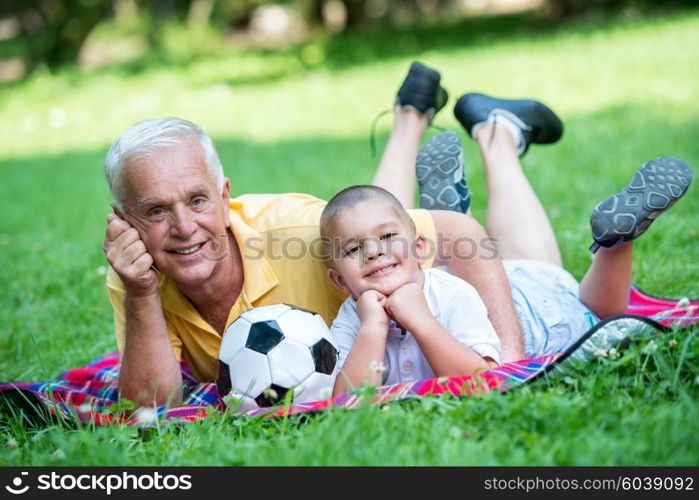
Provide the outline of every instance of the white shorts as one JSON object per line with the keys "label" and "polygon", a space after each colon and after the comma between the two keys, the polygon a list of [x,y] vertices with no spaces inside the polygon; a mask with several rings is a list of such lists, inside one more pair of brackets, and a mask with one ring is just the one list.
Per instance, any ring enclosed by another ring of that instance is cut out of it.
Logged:
{"label": "white shorts", "polygon": [[579,299],[579,285],[573,276],[563,268],[547,262],[532,260],[504,260],[503,264],[509,280],[516,312],[523,332],[525,352],[527,358],[564,351],[600,320]]}
{"label": "white shorts", "polygon": [[508,274],[516,269],[523,269],[533,278],[547,288],[558,293],[568,290],[578,295],[579,289],[579,285],[576,279],[567,271],[561,267],[545,261],[521,259],[510,259],[502,261],[504,269]]}

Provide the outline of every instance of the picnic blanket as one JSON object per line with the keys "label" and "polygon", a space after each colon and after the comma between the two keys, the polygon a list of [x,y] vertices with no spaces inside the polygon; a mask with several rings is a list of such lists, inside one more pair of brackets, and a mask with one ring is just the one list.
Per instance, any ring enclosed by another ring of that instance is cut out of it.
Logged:
{"label": "picnic blanket", "polygon": [[[431,395],[469,396],[494,390],[507,391],[550,371],[565,372],[567,364],[592,359],[599,350],[617,346],[634,335],[649,330],[666,330],[672,327],[684,327],[699,323],[699,300],[667,299],[648,295],[636,287],[630,289],[630,303],[626,314],[608,318],[594,326],[566,352],[508,363],[493,369],[470,375],[429,379],[378,387],[371,391],[359,390],[320,401],[252,410],[241,415],[251,417],[258,416],[273,417],[323,411],[332,408],[356,408],[366,404],[379,404]],[[184,362],[182,366],[185,400],[182,406],[145,409],[134,412],[119,411],[117,383],[119,364],[119,353],[110,353],[83,366],[66,371],[53,381],[34,383],[0,383],[0,399],[7,411],[40,414],[99,425],[123,425],[148,426],[199,421],[214,413],[227,411],[227,403],[220,397],[215,383],[197,383]]]}

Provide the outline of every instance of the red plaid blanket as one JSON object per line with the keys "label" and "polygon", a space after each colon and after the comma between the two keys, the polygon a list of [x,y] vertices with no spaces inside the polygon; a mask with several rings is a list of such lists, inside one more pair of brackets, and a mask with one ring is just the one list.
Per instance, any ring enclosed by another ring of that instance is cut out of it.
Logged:
{"label": "red plaid blanket", "polygon": [[[220,398],[215,383],[198,383],[183,363],[182,368],[185,393],[184,405],[170,408],[164,407],[130,414],[116,410],[118,397],[117,384],[119,357],[117,353],[111,353],[95,360],[82,367],[69,370],[60,375],[57,380],[37,383],[0,383],[0,397],[14,407],[45,409],[53,415],[101,425],[119,424],[148,426],[168,422],[182,423],[202,420],[212,413],[225,411],[226,403]],[[371,397],[371,405],[430,395],[450,394],[456,396],[465,396],[497,390],[506,391],[523,383],[554,366],[556,360],[567,356],[551,355],[509,363],[474,375],[423,380],[379,387],[368,396],[361,391],[355,391],[329,399],[310,403],[247,411],[246,416],[265,416],[269,417],[322,411],[332,407],[355,408],[365,403],[365,397]],[[648,295],[632,286],[628,313],[651,319],[665,326],[688,326],[699,322],[699,301],[664,299]]]}

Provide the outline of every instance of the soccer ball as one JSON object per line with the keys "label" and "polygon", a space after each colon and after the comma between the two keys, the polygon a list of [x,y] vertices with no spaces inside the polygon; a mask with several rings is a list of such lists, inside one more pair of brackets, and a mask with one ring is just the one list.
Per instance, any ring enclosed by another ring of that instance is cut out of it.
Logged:
{"label": "soccer ball", "polygon": [[329,329],[320,315],[286,304],[277,304],[252,309],[244,313],[230,325],[224,334],[220,350],[217,383],[219,394],[239,413],[286,402],[288,392],[292,391],[292,403],[302,403],[325,399],[332,395],[338,352],[332,340]]}

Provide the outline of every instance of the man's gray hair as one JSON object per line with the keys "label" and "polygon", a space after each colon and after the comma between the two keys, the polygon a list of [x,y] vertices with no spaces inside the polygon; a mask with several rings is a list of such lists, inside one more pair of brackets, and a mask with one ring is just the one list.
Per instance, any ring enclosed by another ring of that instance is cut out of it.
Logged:
{"label": "man's gray hair", "polygon": [[158,118],[139,121],[114,142],[106,156],[104,166],[105,173],[114,202],[121,208],[124,194],[121,184],[121,171],[124,164],[128,161],[137,158],[149,158],[185,140],[193,138],[197,140],[201,147],[204,154],[204,161],[219,191],[222,191],[224,183],[224,174],[220,159],[213,143],[209,136],[198,126],[186,120],[174,117]]}

